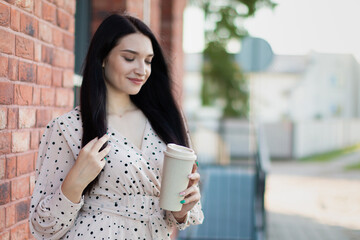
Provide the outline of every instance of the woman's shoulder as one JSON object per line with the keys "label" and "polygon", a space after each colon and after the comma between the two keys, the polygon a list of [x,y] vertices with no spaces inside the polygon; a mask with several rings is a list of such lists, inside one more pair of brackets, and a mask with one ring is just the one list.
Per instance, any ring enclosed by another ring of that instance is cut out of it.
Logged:
{"label": "woman's shoulder", "polygon": [[60,120],[64,120],[68,121],[70,120],[72,122],[81,122],[81,117],[80,106],[77,106],[70,111],[64,114],[59,116],[58,119]]}
{"label": "woman's shoulder", "polygon": [[47,128],[50,128],[54,126],[54,124],[56,124],[63,125],[68,127],[73,126],[82,126],[81,114],[80,110],[80,106],[76,106],[76,107],[69,111],[53,119],[48,123]]}

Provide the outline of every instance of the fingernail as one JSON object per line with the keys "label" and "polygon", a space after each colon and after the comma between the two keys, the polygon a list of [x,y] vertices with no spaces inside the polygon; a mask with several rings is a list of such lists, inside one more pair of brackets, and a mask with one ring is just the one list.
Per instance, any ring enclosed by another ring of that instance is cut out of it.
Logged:
{"label": "fingernail", "polygon": [[198,163],[198,161],[196,161],[196,165],[199,166]]}
{"label": "fingernail", "polygon": [[184,196],[185,194],[185,192],[181,192],[180,195],[180,196]]}
{"label": "fingernail", "polygon": [[108,160],[106,159],[108,158],[104,157],[105,160]]}
{"label": "fingernail", "polygon": [[180,201],[181,204],[184,204],[185,202],[185,200]]}

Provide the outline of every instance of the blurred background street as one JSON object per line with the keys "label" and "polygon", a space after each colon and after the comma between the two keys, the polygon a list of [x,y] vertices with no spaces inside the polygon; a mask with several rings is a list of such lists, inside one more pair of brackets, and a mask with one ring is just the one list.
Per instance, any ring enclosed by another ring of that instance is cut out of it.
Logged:
{"label": "blurred background street", "polygon": [[287,239],[298,240],[308,239],[315,240],[321,239],[336,240],[355,240],[360,239],[360,173],[345,170],[346,166],[350,165],[357,161],[360,157],[360,152],[355,152],[335,159],[329,163],[313,162],[308,163],[293,161],[281,161],[273,162],[270,174],[267,179],[266,201],[268,236],[268,240],[283,240]]}

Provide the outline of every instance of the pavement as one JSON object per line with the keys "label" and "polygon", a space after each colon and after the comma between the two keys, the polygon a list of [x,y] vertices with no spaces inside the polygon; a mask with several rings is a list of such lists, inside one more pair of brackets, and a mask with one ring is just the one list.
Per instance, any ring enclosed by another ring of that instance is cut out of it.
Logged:
{"label": "pavement", "polygon": [[360,152],[355,152],[335,159],[329,162],[301,162],[293,160],[272,162],[271,171],[267,178],[265,198],[265,206],[267,213],[267,240],[360,240],[360,171],[345,171],[344,167],[350,164],[360,161]]}

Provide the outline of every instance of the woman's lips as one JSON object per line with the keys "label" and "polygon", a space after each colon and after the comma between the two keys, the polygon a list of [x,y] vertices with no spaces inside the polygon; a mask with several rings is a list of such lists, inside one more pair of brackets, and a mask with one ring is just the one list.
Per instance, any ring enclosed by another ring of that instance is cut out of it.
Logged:
{"label": "woman's lips", "polygon": [[143,80],[135,78],[128,78],[130,81],[137,85],[141,85],[143,82]]}

